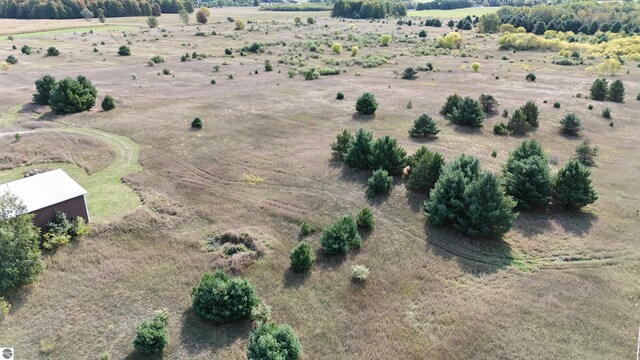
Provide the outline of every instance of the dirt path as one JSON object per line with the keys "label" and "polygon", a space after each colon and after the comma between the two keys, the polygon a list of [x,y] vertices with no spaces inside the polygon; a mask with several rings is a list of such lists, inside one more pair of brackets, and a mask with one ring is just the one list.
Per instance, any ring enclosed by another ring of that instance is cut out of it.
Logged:
{"label": "dirt path", "polygon": [[[114,160],[105,168],[91,175],[87,174],[74,164],[54,163],[45,164],[49,167],[53,165],[66,171],[87,190],[87,199],[89,208],[93,221],[99,223],[107,222],[121,217],[140,206],[140,200],[136,193],[120,180],[127,175],[142,170],[142,166],[139,162],[139,145],[128,137],[92,128],[76,127],[59,127],[34,130],[20,131],[16,133],[25,134],[44,132],[64,132],[85,135],[104,142],[115,151]],[[20,178],[25,170],[44,165],[42,164],[34,164],[0,172],[0,183]],[[16,132],[0,133],[0,136],[15,136]]]}

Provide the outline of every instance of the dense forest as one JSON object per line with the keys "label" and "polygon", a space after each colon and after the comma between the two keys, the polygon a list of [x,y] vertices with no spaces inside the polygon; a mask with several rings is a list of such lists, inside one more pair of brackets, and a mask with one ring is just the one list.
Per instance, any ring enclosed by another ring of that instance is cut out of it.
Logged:
{"label": "dense forest", "polygon": [[334,4],[331,16],[334,17],[339,17],[361,19],[380,19],[389,16],[406,16],[407,13],[405,4],[400,2],[392,1],[361,1],[337,0]]}
{"label": "dense forest", "polygon": [[31,0],[0,0],[0,18],[37,19],[61,19],[80,18],[84,16],[80,13],[85,7],[96,16],[101,13],[106,17],[143,16],[148,16],[153,15],[158,16],[162,13],[177,13],[183,9],[191,13],[195,10],[191,0],[89,0],[85,3],[85,0],[49,0],[45,1]]}
{"label": "dense forest", "polygon": [[575,33],[582,33],[588,35],[592,35],[599,31],[605,32],[610,31],[616,33],[623,31],[627,33],[638,32],[640,24],[640,5],[636,3],[601,3],[593,1],[582,1],[556,5],[541,5],[530,7],[503,7],[497,12],[501,23],[514,25],[516,27],[523,27],[528,31],[542,36],[546,30],[565,31],[571,31]]}

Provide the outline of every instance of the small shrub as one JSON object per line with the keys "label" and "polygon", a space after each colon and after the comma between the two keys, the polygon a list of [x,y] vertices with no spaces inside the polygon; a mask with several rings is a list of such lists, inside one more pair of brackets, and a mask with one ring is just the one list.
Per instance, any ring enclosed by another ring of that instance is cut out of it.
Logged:
{"label": "small shrub", "polygon": [[606,119],[611,119],[611,113],[609,108],[605,108],[602,112],[602,117]]}
{"label": "small shrub", "polygon": [[114,99],[110,95],[106,95],[101,104],[102,109],[105,111],[109,111],[115,109],[116,105]]}
{"label": "small shrub", "polygon": [[380,37],[380,40],[381,46],[385,46],[384,47],[388,46],[392,39],[391,35],[385,34]]}
{"label": "small shrub", "polygon": [[358,98],[355,106],[357,111],[362,114],[370,115],[374,114],[378,107],[378,103],[375,98],[374,94],[367,92]]}
{"label": "small shrub", "polygon": [[243,30],[245,27],[245,22],[241,20],[235,20],[235,25],[234,29],[238,31],[241,30]]}
{"label": "small shrub", "polygon": [[162,70],[162,73],[165,75],[170,75],[171,73],[169,69],[165,68]]}
{"label": "small shrub", "polygon": [[332,154],[335,160],[345,160],[348,152],[351,146],[351,142],[352,142],[354,138],[352,133],[346,129],[339,133],[337,135],[336,141],[330,145],[332,150]]}
{"label": "small shrub", "polygon": [[21,52],[26,55],[31,55],[32,51],[32,49],[31,47],[27,45],[23,45],[21,48]]}
{"label": "small shrub", "polygon": [[249,336],[249,343],[246,352],[247,360],[264,360],[268,359],[289,360],[299,360],[301,352],[301,345],[293,329],[288,325],[284,324],[278,325],[270,323],[265,323],[257,327]]}
{"label": "small shrub", "polygon": [[121,45],[118,50],[118,55],[123,56],[130,56],[131,54],[130,48],[126,45]]}
{"label": "small shrub", "polygon": [[484,112],[487,114],[492,114],[497,113],[497,109],[496,108],[500,105],[497,101],[492,95],[488,94],[481,94],[479,98],[479,101],[482,107]]}
{"label": "small shrub", "polygon": [[362,265],[354,265],[351,269],[351,277],[352,281],[358,283],[362,283],[366,281],[369,275],[369,270],[366,266]]}
{"label": "small shrub", "polygon": [[193,119],[191,123],[191,128],[196,129],[201,129],[203,125],[203,124],[202,120],[198,117],[197,117]]}
{"label": "small shrub", "polygon": [[418,35],[421,38],[426,38],[427,36],[427,31],[425,30],[421,30]]}
{"label": "small shrub", "polygon": [[579,162],[583,165],[590,167],[595,165],[595,158],[599,150],[598,146],[593,146],[589,140],[585,139],[576,147],[575,152],[573,158]]}
{"label": "small shrub", "polygon": [[167,324],[169,313],[165,310],[157,310],[153,320],[144,320],[137,329],[135,338],[133,342],[134,348],[138,351],[144,354],[156,354],[161,352],[166,346],[168,342],[168,335]]}
{"label": "small shrub", "polygon": [[406,109],[411,109],[413,107],[412,102],[410,99],[406,106],[408,108]]}
{"label": "small shrub", "polygon": [[476,62],[475,62],[471,64],[471,67],[474,72],[475,72],[479,71],[480,67],[480,64]]}
{"label": "small shrub", "polygon": [[347,252],[352,248],[360,248],[362,239],[357,231],[357,224],[351,213],[341,218],[330,226],[324,229],[320,240],[321,246],[324,252],[330,255],[343,254]]}
{"label": "small shrub", "polygon": [[318,79],[320,75],[318,71],[316,69],[312,68],[311,68],[309,69],[308,69],[303,72],[303,76],[305,80],[314,80]]}
{"label": "small shrub", "polygon": [[14,56],[13,55],[9,55],[5,60],[5,62],[11,65],[14,65],[18,63],[18,59]]}
{"label": "small shrub", "polygon": [[158,19],[154,16],[152,15],[147,18],[147,25],[151,28],[156,28],[159,24],[159,23]]}
{"label": "small shrub", "polygon": [[273,70],[273,66],[269,60],[265,60],[265,71],[268,72],[272,71]]}
{"label": "small shrub", "polygon": [[156,55],[150,58],[151,61],[156,64],[160,63],[164,63],[165,61],[165,60],[162,56],[158,55]]}
{"label": "small shrub", "polygon": [[211,85],[215,85],[216,84],[216,80],[215,79],[211,79],[210,83]]}
{"label": "small shrub", "polygon": [[531,72],[527,74],[525,78],[528,82],[529,81],[535,82],[537,77],[536,77],[535,73]]}
{"label": "small shrub", "polygon": [[46,56],[59,56],[60,53],[58,49],[54,47],[50,47],[47,49],[47,53]]}
{"label": "small shrub", "polygon": [[315,230],[313,226],[309,223],[306,221],[305,221],[301,224],[300,229],[300,236],[305,237],[315,232]]}
{"label": "small shrub", "polygon": [[314,264],[315,258],[312,252],[311,245],[303,241],[296,246],[290,253],[291,268],[296,272],[308,272]]}
{"label": "small shrub", "polygon": [[509,131],[506,125],[502,122],[499,122],[494,125],[493,130],[496,135],[502,135],[500,136],[508,135],[509,133]]}
{"label": "small shrub", "polygon": [[588,106],[588,110],[593,110],[593,105],[589,104]]}
{"label": "small shrub", "polygon": [[389,174],[386,170],[380,169],[374,171],[372,175],[368,180],[367,185],[367,195],[371,197],[378,195],[383,195],[388,194],[392,187],[393,178]]}
{"label": "small shrub", "polygon": [[559,109],[561,106],[560,102],[554,102],[553,107],[557,109]]}
{"label": "small shrub", "polygon": [[592,84],[590,91],[590,96],[592,100],[600,101],[604,101],[606,99],[608,92],[608,83],[606,79],[596,79]]}
{"label": "small shrub", "polygon": [[342,92],[338,92],[336,96],[336,100],[343,100],[344,98],[344,94]]}
{"label": "small shrub", "polygon": [[358,46],[354,46],[356,45],[352,46],[351,51],[351,56],[353,57],[357,56],[358,52],[359,54],[359,50]]}
{"label": "small shrub", "polygon": [[610,101],[621,103],[623,103],[624,102],[625,90],[623,83],[621,80],[614,80],[611,84],[609,90],[607,98]]}
{"label": "small shrub", "polygon": [[262,301],[260,301],[258,305],[251,310],[250,319],[258,326],[269,322],[271,318],[271,307]]}
{"label": "small shrub", "polygon": [[417,72],[411,67],[409,67],[405,69],[401,77],[406,80],[412,80],[416,79]]}
{"label": "small shrub", "polygon": [[223,270],[218,270],[213,273],[205,273],[202,277],[199,284],[191,291],[192,304],[193,310],[200,316],[217,324],[223,324],[249,317],[253,309],[259,302],[253,287],[246,279],[232,278],[227,275]]}
{"label": "small shrub", "polygon": [[356,221],[358,228],[363,230],[370,231],[375,227],[375,220],[372,212],[370,208],[366,207],[361,209],[358,213],[356,217]]}
{"label": "small shrub", "polygon": [[337,54],[340,54],[342,50],[342,45],[339,43],[333,43],[332,47],[331,47],[333,52]]}

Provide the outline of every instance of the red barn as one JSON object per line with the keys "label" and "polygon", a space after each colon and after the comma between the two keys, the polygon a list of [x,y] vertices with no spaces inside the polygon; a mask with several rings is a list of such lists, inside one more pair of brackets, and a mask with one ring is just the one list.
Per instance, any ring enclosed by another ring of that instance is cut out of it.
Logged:
{"label": "red barn", "polygon": [[86,190],[82,187],[70,177],[62,169],[57,169],[10,182],[0,185],[0,192],[10,192],[20,198],[26,207],[28,212],[35,214],[34,221],[35,225],[39,227],[44,227],[55,215],[57,211],[65,213],[71,219],[78,217],[83,217],[86,222],[90,222],[88,210],[85,197]]}

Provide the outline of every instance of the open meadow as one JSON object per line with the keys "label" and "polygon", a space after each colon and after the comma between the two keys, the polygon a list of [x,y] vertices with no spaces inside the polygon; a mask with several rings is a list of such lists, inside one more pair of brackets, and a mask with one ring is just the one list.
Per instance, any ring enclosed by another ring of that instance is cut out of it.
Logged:
{"label": "open meadow", "polygon": [[[80,20],[0,20],[0,60],[14,54],[19,62],[0,74],[0,183],[18,178],[26,169],[62,167],[88,190],[89,211],[96,214],[90,235],[44,255],[45,269],[36,282],[5,294],[13,308],[0,325],[0,345],[16,348],[16,359],[98,359],[106,351],[114,359],[144,359],[131,345],[138,325],[160,307],[169,309],[169,342],[160,359],[244,359],[252,324],[248,319],[218,326],[201,319],[192,311],[190,293],[204,273],[219,266],[248,279],[262,300],[271,307],[274,321],[291,325],[302,344],[302,359],[628,359],[635,356],[639,324],[640,220],[640,131],[639,114],[640,70],[638,61],[627,60],[613,79],[623,79],[627,94],[624,103],[589,100],[589,88],[598,75],[584,70],[603,61],[598,56],[573,67],[551,64],[558,51],[500,51],[497,34],[483,35],[461,29],[462,48],[451,50],[436,48],[434,40],[450,31],[442,14],[443,27],[417,27],[418,16],[412,26],[396,25],[396,18],[378,21],[330,18],[328,12],[270,12],[249,8],[213,8],[207,25],[183,25],[176,14],[162,14],[157,28],[150,29],[143,18],[108,18],[105,24]],[[410,154],[423,145],[450,161],[463,153],[474,156],[497,177],[511,150],[526,139],[537,139],[547,153],[554,173],[573,156],[575,147],[585,138],[600,148],[591,175],[599,200],[580,210],[521,210],[513,228],[500,240],[471,239],[450,228],[427,225],[422,204],[429,194],[408,190],[398,175],[389,196],[371,199],[365,194],[370,171],[353,169],[333,159],[330,146],[339,131],[371,130],[374,137],[391,136]],[[344,256],[327,256],[319,246],[320,230],[307,237],[316,255],[316,264],[307,275],[291,272],[289,253],[300,241],[300,225],[304,220],[321,230],[339,217],[371,206],[376,220],[376,229],[364,235],[361,248]],[[34,82],[46,73],[59,79],[84,75],[97,87],[98,100],[92,110],[70,115],[53,115],[48,107],[33,104]],[[455,93],[477,99],[482,93],[494,95],[500,110],[477,129],[455,125],[438,113],[448,95]],[[540,107],[540,127],[521,136],[497,136],[492,127],[530,99]],[[208,249],[206,239],[229,230],[251,234],[263,250],[259,256],[227,255]],[[414,139],[407,134],[415,119],[422,113],[430,115],[442,130],[435,139]],[[357,97],[371,91],[380,103],[375,116],[362,116],[354,110]],[[558,122],[570,111],[581,118],[584,129],[578,137],[563,135]],[[351,283],[351,266],[363,264],[371,270],[366,284]],[[338,73],[306,81],[302,72],[310,67],[339,69]],[[416,80],[401,79],[404,69],[432,63],[433,71],[419,71]],[[104,112],[99,104],[107,94],[115,98],[116,109]],[[246,22],[244,30],[236,30],[228,17]],[[379,46],[382,33],[393,36],[389,46]],[[202,130],[189,128],[194,117],[202,118]],[[60,56],[44,56],[51,45],[60,50]],[[130,56],[117,55],[121,44],[130,47]],[[29,57],[19,52],[24,44],[35,50]],[[335,41],[343,45],[340,54],[331,50]],[[602,118],[603,109],[610,108],[611,120]],[[253,43],[261,44],[262,52],[251,52]],[[165,61],[147,64],[157,54]],[[535,82],[524,78],[535,71]],[[274,70],[264,71],[267,59]]]}

